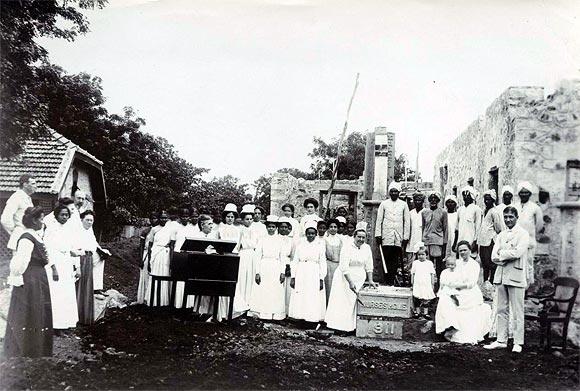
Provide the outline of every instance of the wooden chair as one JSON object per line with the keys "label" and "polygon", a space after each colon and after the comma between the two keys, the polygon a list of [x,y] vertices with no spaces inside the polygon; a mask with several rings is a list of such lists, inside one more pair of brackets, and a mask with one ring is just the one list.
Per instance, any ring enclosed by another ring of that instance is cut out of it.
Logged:
{"label": "wooden chair", "polygon": [[578,292],[580,283],[576,279],[569,277],[557,277],[554,281],[554,290],[552,293],[543,295],[529,295],[528,298],[541,306],[540,310],[537,315],[533,314],[526,315],[524,319],[538,321],[540,324],[540,346],[544,346],[544,333],[546,333],[547,344],[546,349],[551,349],[551,327],[553,323],[562,323],[562,349],[565,350],[567,346],[567,339],[568,327],[574,305]]}

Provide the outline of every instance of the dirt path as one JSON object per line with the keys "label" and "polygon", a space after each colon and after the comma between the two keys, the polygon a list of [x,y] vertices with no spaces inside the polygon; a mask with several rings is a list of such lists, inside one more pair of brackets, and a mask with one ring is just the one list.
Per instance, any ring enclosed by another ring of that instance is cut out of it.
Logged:
{"label": "dirt path", "polygon": [[191,316],[179,316],[164,310],[154,310],[141,306],[133,306],[120,310],[111,311],[105,321],[92,327],[77,330],[76,334],[57,338],[54,358],[33,360],[13,359],[0,363],[2,388],[55,389],[172,389],[179,388],[200,389],[488,389],[573,389],[578,387],[578,351],[563,358],[538,352],[534,347],[529,347],[519,356],[506,351],[486,351],[480,347],[460,346],[430,341],[382,342],[344,337],[319,340],[296,328],[262,323],[251,319],[234,325],[218,325],[196,321]]}

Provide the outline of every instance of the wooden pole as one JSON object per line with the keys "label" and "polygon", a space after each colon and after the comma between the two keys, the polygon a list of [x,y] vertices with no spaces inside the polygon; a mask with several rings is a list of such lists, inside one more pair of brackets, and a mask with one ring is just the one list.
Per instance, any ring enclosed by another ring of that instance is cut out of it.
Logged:
{"label": "wooden pole", "polygon": [[330,218],[330,203],[332,194],[337,176],[340,156],[342,152],[342,147],[347,129],[350,112],[352,105],[356,92],[358,86],[359,78],[360,73],[357,73],[353,93],[350,99],[349,104],[347,110],[346,117],[343,129],[339,140],[337,152],[337,156],[334,162],[333,169],[333,173],[330,186],[328,192],[328,197],[326,207],[326,219]]}

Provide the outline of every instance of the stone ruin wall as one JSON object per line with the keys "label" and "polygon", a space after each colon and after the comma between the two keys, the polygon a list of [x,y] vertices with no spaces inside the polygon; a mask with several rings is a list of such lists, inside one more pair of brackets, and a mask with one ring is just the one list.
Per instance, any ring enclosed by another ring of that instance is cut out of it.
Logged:
{"label": "stone ruin wall", "polygon": [[[306,198],[312,198],[321,201],[320,192],[329,190],[331,180],[305,180],[301,178],[296,178],[290,174],[278,173],[273,175],[271,182],[271,202],[270,209],[272,214],[282,215],[281,206],[288,202],[295,206],[295,218],[299,220],[305,213],[303,203]],[[364,217],[364,209],[362,204],[363,196],[363,179],[357,180],[337,180],[335,184],[335,191],[349,191],[357,194],[357,199],[354,217],[356,217],[356,221],[362,221]],[[348,204],[348,196],[333,193],[330,207],[333,215],[335,209],[339,206]],[[326,195],[324,198],[324,205],[320,205],[319,211],[324,214],[322,208],[326,206]]]}

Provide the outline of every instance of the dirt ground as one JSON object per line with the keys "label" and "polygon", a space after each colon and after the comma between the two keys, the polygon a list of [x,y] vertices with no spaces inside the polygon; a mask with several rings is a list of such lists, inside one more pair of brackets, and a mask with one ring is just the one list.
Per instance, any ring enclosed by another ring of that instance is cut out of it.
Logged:
{"label": "dirt ground", "polygon": [[[55,356],[47,359],[12,359],[0,361],[0,387],[6,389],[307,389],[579,389],[579,356],[577,350],[569,350],[564,357],[540,351],[536,345],[537,335],[533,331],[525,335],[529,342],[521,355],[515,355],[507,351],[487,351],[479,346],[460,346],[438,341],[431,331],[423,333],[418,328],[402,341],[382,341],[333,336],[324,340],[304,331],[291,322],[280,324],[265,323],[251,319],[238,320],[228,325],[202,322],[193,315],[135,305],[120,309],[109,310],[104,320],[90,327],[79,328],[55,339]],[[134,240],[110,246],[117,255],[106,264],[106,288],[114,288],[134,298],[137,264],[130,254],[136,244]],[[115,246],[123,247],[126,252],[119,251]]]}

